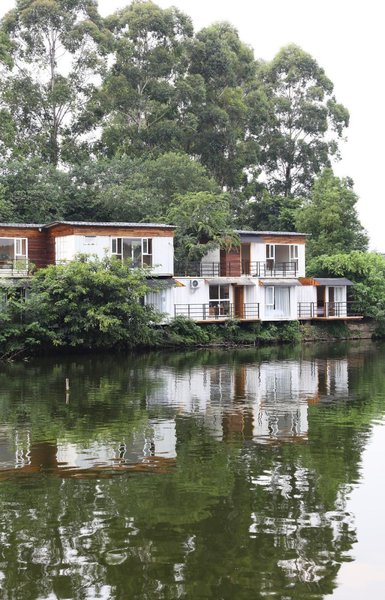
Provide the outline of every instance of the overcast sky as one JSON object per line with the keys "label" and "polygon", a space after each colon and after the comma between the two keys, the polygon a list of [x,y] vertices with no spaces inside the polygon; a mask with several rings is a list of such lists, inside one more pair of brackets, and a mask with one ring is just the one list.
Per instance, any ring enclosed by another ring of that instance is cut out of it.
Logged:
{"label": "overcast sky", "polygon": [[[336,173],[341,176],[350,175],[355,183],[355,189],[360,197],[359,207],[360,217],[370,236],[371,248],[385,253],[385,233],[382,219],[385,215],[382,175],[384,171],[382,144],[385,139],[385,124],[381,116],[385,99],[384,56],[384,10],[382,0],[366,0],[366,2],[350,0],[270,0],[263,2],[248,0],[156,0],[161,7],[176,6],[192,17],[196,31],[215,21],[228,20],[238,29],[241,39],[253,47],[256,57],[270,61],[282,46],[292,42],[297,44],[316,58],[334,84],[336,98],[349,109],[351,117],[350,125],[347,132],[347,141],[342,147],[342,160],[335,168]],[[128,4],[128,0],[99,0],[100,13],[104,16]],[[0,0],[0,16],[15,5],[15,0]]]}

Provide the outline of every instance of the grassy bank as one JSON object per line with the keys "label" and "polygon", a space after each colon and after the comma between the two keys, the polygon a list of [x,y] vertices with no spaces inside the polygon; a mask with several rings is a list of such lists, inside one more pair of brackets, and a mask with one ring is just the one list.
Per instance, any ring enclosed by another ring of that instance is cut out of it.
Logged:
{"label": "grassy bank", "polygon": [[179,347],[215,345],[272,345],[276,344],[357,339],[371,337],[375,329],[365,324],[355,324],[353,327],[343,322],[328,322],[309,324],[302,324],[297,321],[291,322],[267,323],[246,323],[233,320],[218,324],[199,325],[184,318],[178,318],[158,331],[154,339],[155,346],[170,347]]}

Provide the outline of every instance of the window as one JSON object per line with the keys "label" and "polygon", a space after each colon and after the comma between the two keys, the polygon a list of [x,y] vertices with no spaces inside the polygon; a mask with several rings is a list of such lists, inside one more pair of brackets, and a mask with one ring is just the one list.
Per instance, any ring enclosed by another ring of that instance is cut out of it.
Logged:
{"label": "window", "polygon": [[290,287],[272,286],[267,286],[265,290],[265,295],[266,315],[276,318],[286,318],[290,316]]}
{"label": "window", "polygon": [[95,246],[96,240],[96,236],[87,235],[89,236],[84,236],[84,246]]}
{"label": "window", "polygon": [[152,266],[152,238],[112,238],[111,243],[111,254],[123,260],[128,260],[133,267],[142,267],[143,265]]}
{"label": "window", "polygon": [[0,238],[0,269],[22,268],[26,268],[27,252],[27,238]]}
{"label": "window", "polygon": [[275,292],[274,286],[269,286],[267,287],[266,288],[265,295],[265,299],[266,307],[274,308],[274,303],[275,295],[274,290]]}
{"label": "window", "polygon": [[272,244],[267,244],[266,247],[266,270],[268,271],[272,271],[274,267],[275,257],[275,246]]}
{"label": "window", "polygon": [[144,238],[142,242],[142,243],[143,265],[152,266],[152,239],[150,238]]}
{"label": "window", "polygon": [[112,254],[121,258],[122,258],[122,238],[112,238],[112,242],[111,249]]}
{"label": "window", "polygon": [[231,311],[229,285],[210,285],[209,288],[209,312],[210,316],[229,316]]}
{"label": "window", "polygon": [[290,261],[294,261],[298,260],[298,245],[290,245],[289,249],[289,253]]}

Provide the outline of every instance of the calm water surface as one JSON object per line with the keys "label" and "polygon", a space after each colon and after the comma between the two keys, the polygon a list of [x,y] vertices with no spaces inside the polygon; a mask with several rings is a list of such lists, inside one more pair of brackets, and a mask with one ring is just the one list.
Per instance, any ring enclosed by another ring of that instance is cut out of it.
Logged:
{"label": "calm water surface", "polygon": [[[382,509],[385,501],[385,478],[383,468],[385,453],[385,345],[363,343],[355,345],[325,345],[296,348],[226,351],[206,351],[139,356],[74,357],[0,366],[0,597],[5,600],[104,599],[173,600],[178,598],[225,600],[275,599],[284,600],[385,598]],[[65,393],[65,378],[70,379],[70,394]]]}

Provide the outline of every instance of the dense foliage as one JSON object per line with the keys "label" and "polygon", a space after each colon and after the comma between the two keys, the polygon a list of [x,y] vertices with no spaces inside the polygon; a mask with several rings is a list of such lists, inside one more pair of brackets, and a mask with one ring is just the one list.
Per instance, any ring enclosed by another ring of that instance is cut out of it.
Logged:
{"label": "dense foliage", "polygon": [[129,265],[115,259],[106,258],[101,260],[94,257],[80,256],[77,260],[61,265],[52,265],[37,272],[28,283],[25,296],[20,294],[20,289],[7,289],[7,301],[0,312],[0,347],[3,354],[12,354],[35,347],[56,348],[109,349],[113,348],[143,346],[152,343],[153,325],[160,321],[160,315],[149,306],[145,306],[142,301],[146,293],[149,289],[145,271],[138,269],[131,269]]}
{"label": "dense foliage", "polygon": [[[271,62],[258,61],[230,23],[217,23],[195,33],[189,16],[175,8],[162,9],[150,0],[135,0],[105,19],[99,15],[96,0],[15,0],[15,6],[0,22],[0,219],[21,222],[61,219],[149,221],[170,219],[169,207],[181,212],[191,193],[207,192],[207,212],[213,211],[211,197],[226,192],[219,214],[230,209],[228,227],[291,230],[296,227],[296,212],[310,196],[314,180],[338,153],[338,142],[348,124],[348,112],[333,96],[333,85],[315,59],[294,44],[283,48]],[[222,225],[221,215],[213,215],[212,224]],[[211,241],[221,235],[218,228]]]}
{"label": "dense foliage", "polygon": [[104,19],[98,14],[97,0],[15,0],[15,6],[0,22],[0,221],[47,222],[59,219],[105,221],[172,222],[178,225],[175,250],[177,258],[197,260],[216,243],[222,246],[237,244],[233,228],[311,232],[308,257],[366,250],[368,241],[357,216],[357,199],[351,179],[338,179],[330,167],[339,154],[338,145],[350,120],[347,109],[336,101],[332,83],[316,60],[295,44],[282,48],[272,62],[258,61],[230,23],[217,23],[195,33],[189,16],[175,8],[163,9],[150,0],[136,0]]}
{"label": "dense foliage", "polygon": [[353,252],[336,254],[332,256],[323,255],[316,258],[311,261],[308,268],[310,274],[322,276],[341,277],[347,277],[355,284],[352,289],[351,293],[358,306],[360,311],[366,316],[373,318],[383,327],[385,323],[385,256],[375,253],[367,253],[355,251]]}
{"label": "dense foliage", "polygon": [[343,252],[347,253],[351,251],[366,251],[368,243],[368,238],[359,220],[356,207],[358,198],[353,189],[353,185],[351,179],[341,179],[335,176],[330,169],[326,169],[315,182],[310,198],[304,204],[297,214],[297,227],[299,231],[304,231],[311,234],[307,247],[307,256],[310,258],[321,255],[331,255]]}

